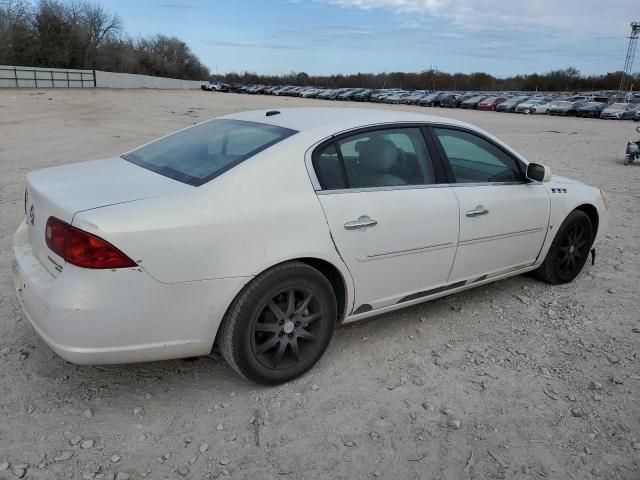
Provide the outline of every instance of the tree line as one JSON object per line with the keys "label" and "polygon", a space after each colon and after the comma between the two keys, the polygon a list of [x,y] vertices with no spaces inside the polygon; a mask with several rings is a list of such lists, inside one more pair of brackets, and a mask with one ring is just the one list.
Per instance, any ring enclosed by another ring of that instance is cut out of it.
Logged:
{"label": "tree line", "polygon": [[[411,73],[404,72],[340,74],[328,76],[313,76],[303,72],[299,73],[294,72],[280,76],[261,75],[249,72],[239,73],[231,73],[215,78],[228,83],[283,85],[316,86],[329,88],[360,87],[376,89],[381,88],[402,88],[408,90],[422,89],[427,90],[466,90],[505,91],[560,91],[617,90],[620,85],[622,71],[613,72],[599,75],[581,75],[577,68],[570,67],[541,74],[536,73],[525,75],[518,75],[505,78],[498,78],[483,72],[469,73],[449,73],[433,70]],[[640,73],[636,73],[631,83],[635,83],[635,90],[640,90]]]}
{"label": "tree line", "polygon": [[[498,78],[483,72],[469,73],[449,73],[433,70],[418,72],[362,73],[321,76],[293,72],[285,75],[262,75],[250,72],[234,73],[214,77],[181,39],[162,35],[134,39],[123,32],[122,22],[119,16],[90,0],[0,0],[0,64],[55,68],[92,69],[194,80],[213,79],[230,83],[313,86],[333,88],[351,87],[441,90],[501,90],[552,91],[617,90],[620,84],[622,71],[597,75],[583,75],[575,68],[571,67],[542,74],[537,73]],[[636,90],[640,89],[640,74],[636,73],[632,81]]]}
{"label": "tree line", "polygon": [[190,50],[186,43],[177,38],[159,35],[149,38],[133,39],[124,33],[120,17],[94,2],[86,0],[40,0],[36,3],[25,0],[0,0],[0,64],[22,66],[79,69],[96,69],[108,71],[150,75],[192,80],[201,80],[210,77],[210,72]]}

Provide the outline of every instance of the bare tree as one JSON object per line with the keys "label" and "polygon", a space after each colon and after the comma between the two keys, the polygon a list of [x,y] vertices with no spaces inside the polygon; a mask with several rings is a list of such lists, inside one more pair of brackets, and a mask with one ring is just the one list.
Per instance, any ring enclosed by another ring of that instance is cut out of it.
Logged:
{"label": "bare tree", "polygon": [[85,39],[85,47],[84,68],[96,68],[97,51],[99,47],[107,41],[118,37],[121,31],[122,25],[120,17],[116,13],[111,13],[98,4],[91,2],[83,2],[75,5],[80,15],[80,26],[83,31]]}

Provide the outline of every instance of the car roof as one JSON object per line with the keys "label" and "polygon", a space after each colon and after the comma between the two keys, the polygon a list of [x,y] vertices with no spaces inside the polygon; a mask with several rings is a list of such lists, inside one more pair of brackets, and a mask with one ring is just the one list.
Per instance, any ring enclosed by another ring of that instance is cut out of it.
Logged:
{"label": "car roof", "polygon": [[[230,114],[219,118],[242,120],[274,125],[302,132],[308,130],[317,129],[335,132],[374,124],[397,122],[416,122],[435,123],[470,127],[477,130],[477,127],[454,119],[404,111],[360,108],[336,107],[309,107],[305,108],[293,108],[247,111]],[[280,113],[267,116],[267,112],[278,111]]]}

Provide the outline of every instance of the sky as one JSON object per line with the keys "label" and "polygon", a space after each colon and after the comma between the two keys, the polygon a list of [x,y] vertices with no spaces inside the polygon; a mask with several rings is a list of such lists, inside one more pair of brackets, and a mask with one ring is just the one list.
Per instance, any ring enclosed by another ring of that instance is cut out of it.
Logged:
{"label": "sky", "polygon": [[[105,7],[121,16],[125,32],[135,38],[160,33],[181,38],[213,73],[241,72],[245,71],[278,75],[294,71],[325,75],[339,73],[406,71],[416,72],[433,68],[450,73],[483,71],[498,76],[550,71],[572,66],[587,74],[621,70],[624,64],[631,21],[640,21],[640,0],[207,0],[101,0]],[[633,71],[640,70],[640,57]]]}

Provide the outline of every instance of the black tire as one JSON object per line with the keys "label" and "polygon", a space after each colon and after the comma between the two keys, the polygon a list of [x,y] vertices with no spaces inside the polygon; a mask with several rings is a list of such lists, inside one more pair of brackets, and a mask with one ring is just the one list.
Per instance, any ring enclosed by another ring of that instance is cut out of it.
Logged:
{"label": "black tire", "polygon": [[322,273],[301,262],[288,262],[272,268],[259,275],[240,292],[229,308],[221,324],[217,339],[220,351],[227,362],[238,374],[250,381],[262,384],[280,384],[296,378],[310,369],[324,353],[332,337],[337,317],[337,308],[335,294],[329,281]]}
{"label": "black tire", "polygon": [[533,275],[540,280],[550,284],[562,284],[569,283],[577,277],[587,260],[593,241],[593,227],[589,215],[579,210],[574,210],[567,217],[561,225],[556,235],[544,261],[539,268],[534,271]]}

